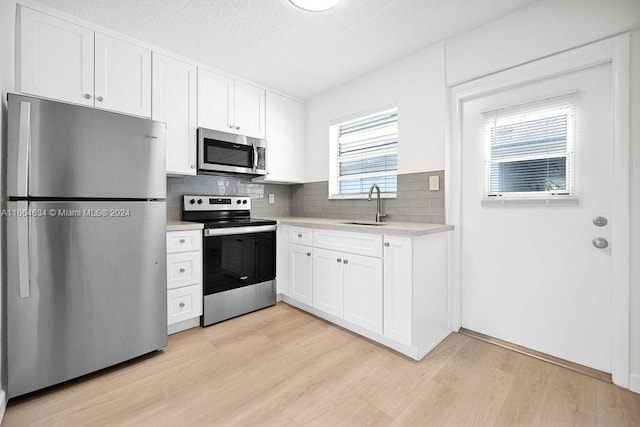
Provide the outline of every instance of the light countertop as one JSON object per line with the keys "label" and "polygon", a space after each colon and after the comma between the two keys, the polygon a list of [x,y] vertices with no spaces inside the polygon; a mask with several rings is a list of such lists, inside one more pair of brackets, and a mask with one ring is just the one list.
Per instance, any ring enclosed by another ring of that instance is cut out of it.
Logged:
{"label": "light countertop", "polygon": [[196,230],[200,230],[204,228],[204,224],[196,222],[180,221],[167,221],[166,231],[175,231]]}
{"label": "light countertop", "polygon": [[380,225],[349,224],[352,222],[358,222],[366,224],[374,224],[374,221],[362,221],[343,219],[313,218],[300,217],[278,217],[274,218],[279,224],[313,228],[330,229],[342,231],[361,232],[375,234],[390,234],[395,235],[418,236],[427,235],[454,230],[454,225],[425,223],[405,222],[384,222]]}

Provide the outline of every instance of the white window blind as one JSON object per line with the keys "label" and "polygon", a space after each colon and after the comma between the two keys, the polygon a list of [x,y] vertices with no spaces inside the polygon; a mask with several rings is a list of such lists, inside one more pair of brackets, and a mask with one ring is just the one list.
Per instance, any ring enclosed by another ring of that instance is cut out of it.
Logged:
{"label": "white window blind", "polygon": [[572,157],[575,113],[574,106],[565,104],[561,106],[539,105],[527,111],[509,115],[502,115],[496,112],[485,115],[486,168],[487,197],[542,197],[565,196],[572,194],[573,184]]}
{"label": "white window blind", "polygon": [[398,140],[398,119],[397,108],[393,108],[360,117],[331,126],[331,150],[332,164],[330,168],[330,197],[345,197],[366,194],[372,184],[378,184],[382,192],[395,194],[397,190],[397,178],[398,160],[397,156]]}

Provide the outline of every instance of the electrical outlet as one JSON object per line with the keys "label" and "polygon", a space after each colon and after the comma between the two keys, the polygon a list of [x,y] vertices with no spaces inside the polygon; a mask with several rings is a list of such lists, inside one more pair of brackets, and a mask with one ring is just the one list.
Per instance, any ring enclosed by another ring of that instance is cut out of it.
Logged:
{"label": "electrical outlet", "polygon": [[440,183],[439,176],[435,175],[437,176],[429,176],[429,190],[432,191],[439,191],[440,187]]}
{"label": "electrical outlet", "polygon": [[268,199],[269,204],[274,204],[275,202],[275,194],[269,194],[269,201]]}

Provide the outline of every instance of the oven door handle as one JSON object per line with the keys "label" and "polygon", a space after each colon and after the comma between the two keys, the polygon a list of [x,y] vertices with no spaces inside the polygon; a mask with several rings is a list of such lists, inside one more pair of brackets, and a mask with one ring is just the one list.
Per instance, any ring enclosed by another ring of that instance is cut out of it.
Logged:
{"label": "oven door handle", "polygon": [[233,235],[255,233],[274,231],[277,229],[277,225],[264,225],[260,226],[233,227],[222,228],[204,229],[204,237],[214,236]]}

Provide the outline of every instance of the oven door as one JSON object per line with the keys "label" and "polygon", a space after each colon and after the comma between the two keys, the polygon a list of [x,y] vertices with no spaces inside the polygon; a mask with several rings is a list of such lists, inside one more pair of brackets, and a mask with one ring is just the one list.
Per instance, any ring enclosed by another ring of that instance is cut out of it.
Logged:
{"label": "oven door", "polygon": [[267,226],[256,226],[209,229],[205,230],[204,247],[204,295],[211,295],[275,279],[276,247],[276,225]]}
{"label": "oven door", "polygon": [[211,173],[215,172],[248,174],[253,175],[266,175],[266,141],[229,133],[200,128],[198,128],[198,165],[200,173]]}

